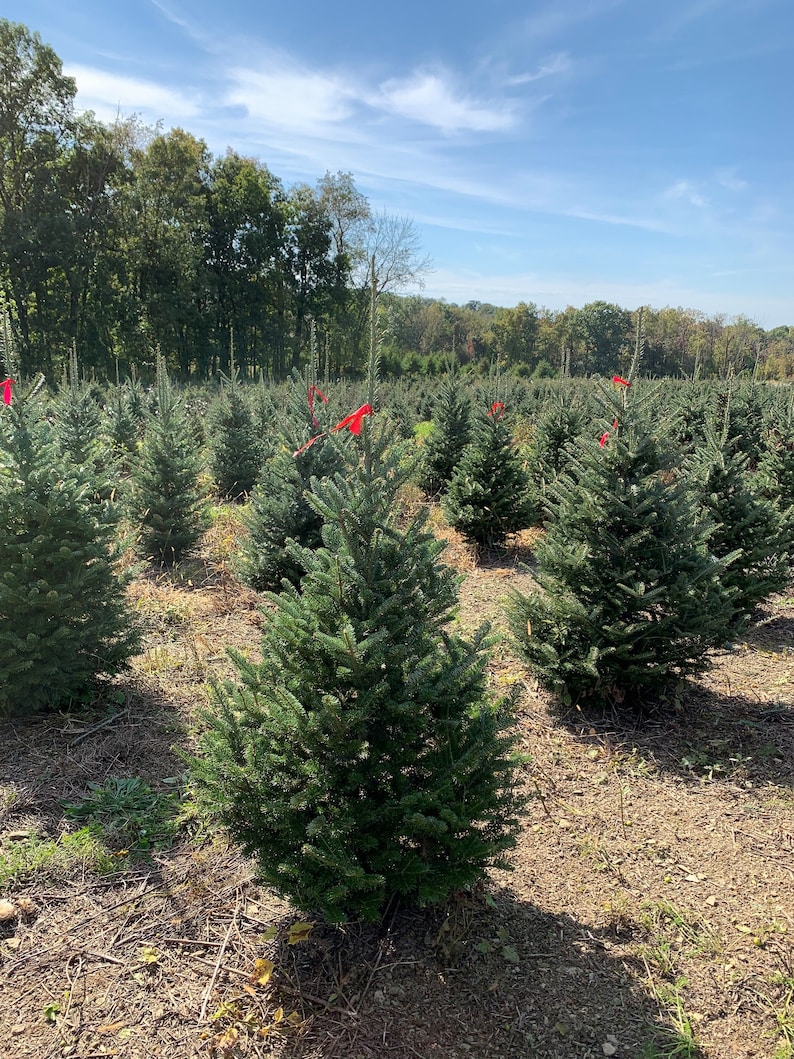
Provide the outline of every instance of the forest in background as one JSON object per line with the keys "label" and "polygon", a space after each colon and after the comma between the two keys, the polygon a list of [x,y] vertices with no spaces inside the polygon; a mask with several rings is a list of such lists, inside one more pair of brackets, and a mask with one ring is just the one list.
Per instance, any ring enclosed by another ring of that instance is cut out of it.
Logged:
{"label": "forest in background", "polygon": [[[349,172],[327,173],[314,183],[287,186],[261,161],[229,150],[215,157],[204,142],[184,129],[145,128],[133,115],[108,124],[75,109],[76,85],[53,50],[25,26],[0,19],[0,298],[11,320],[22,375],[40,371],[59,378],[75,350],[84,369],[99,377],[152,373],[158,352],[180,378],[206,379],[229,369],[231,353],[243,376],[280,380],[312,358],[328,376],[360,376],[374,336],[380,343],[384,375],[439,374],[451,360],[486,371],[494,359],[523,377],[605,374],[625,367],[631,359],[639,312],[600,300],[582,306],[550,311],[527,300],[508,308],[473,301],[461,306],[404,292],[419,288],[430,267],[412,219],[373,211]],[[773,381],[794,376],[794,325],[765,330],[745,316],[708,315],[695,309],[643,307],[644,371],[654,375],[723,376],[748,372]]]}

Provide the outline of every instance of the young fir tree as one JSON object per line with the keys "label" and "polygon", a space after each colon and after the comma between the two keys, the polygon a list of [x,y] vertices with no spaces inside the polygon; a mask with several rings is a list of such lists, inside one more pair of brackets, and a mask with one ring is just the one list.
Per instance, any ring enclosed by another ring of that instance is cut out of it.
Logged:
{"label": "young fir tree", "polygon": [[472,439],[463,452],[442,502],[443,511],[450,525],[461,533],[468,542],[487,547],[501,546],[508,535],[531,526],[538,515],[533,486],[518,454],[503,418],[504,406],[502,402],[494,402],[489,412],[478,416],[473,424]]}
{"label": "young fir tree", "polygon": [[321,539],[322,516],[306,495],[313,478],[323,479],[343,469],[344,455],[335,440],[326,430],[329,422],[324,394],[313,384],[296,375],[292,380],[285,412],[281,415],[279,449],[263,466],[245,513],[247,536],[242,543],[238,562],[241,579],[258,590],[278,590],[284,578],[297,585],[303,573],[301,564],[286,544],[291,540],[310,549],[318,546]]}
{"label": "young fir tree", "polygon": [[200,464],[196,443],[180,402],[171,385],[162,358],[158,358],[155,411],[149,415],[139,455],[133,466],[129,507],[131,520],[138,530],[138,551],[164,565],[169,565],[181,559],[197,541],[203,529],[203,500],[198,483]]}
{"label": "young fir tree", "polygon": [[540,497],[545,497],[549,486],[554,483],[566,466],[568,446],[574,443],[582,430],[583,419],[581,410],[575,402],[572,389],[567,385],[542,405],[536,418],[529,472]]}
{"label": "young fir tree", "polygon": [[240,379],[237,367],[232,360],[229,377],[223,377],[221,394],[210,407],[208,442],[210,469],[220,497],[236,501],[243,501],[252,491],[260,471],[260,446],[257,438],[253,412],[250,406]]}
{"label": "young fir tree", "polygon": [[90,385],[80,379],[76,353],[72,350],[68,369],[65,373],[53,403],[55,437],[61,449],[72,463],[79,465],[92,464],[100,458],[101,436],[101,410]]}
{"label": "young fir tree", "polygon": [[114,454],[107,444],[102,429],[102,411],[91,386],[80,378],[76,351],[72,350],[67,370],[52,404],[54,435],[57,444],[69,462],[80,469],[92,493],[95,502],[108,506],[109,513],[113,510],[109,505],[110,498],[115,494],[118,469],[115,465]]}
{"label": "young fir tree", "polygon": [[638,704],[661,693],[670,680],[707,669],[710,649],[724,642],[733,616],[732,593],[720,584],[726,568],[707,548],[712,527],[702,519],[697,498],[675,472],[674,456],[661,450],[639,399],[627,400],[628,388],[619,383],[620,395],[603,391],[608,412],[600,440],[582,440],[566,471],[551,489],[551,525],[536,549],[538,592],[514,595],[509,606],[510,625],[519,651],[543,685],[575,705]]}
{"label": "young fir tree", "polygon": [[763,450],[761,455],[755,480],[759,494],[773,502],[782,513],[794,504],[794,409],[788,409],[779,416],[776,425],[770,425],[764,436]]}
{"label": "young fir tree", "polygon": [[433,410],[432,429],[425,444],[419,469],[420,486],[427,497],[436,497],[446,490],[464,450],[470,439],[471,429],[471,399],[466,389],[462,375],[455,366],[451,366],[440,386]]}
{"label": "young fir tree", "polygon": [[783,591],[792,581],[791,565],[794,542],[794,525],[792,508],[782,512],[772,503],[752,490],[747,469],[751,456],[739,449],[736,439],[729,439],[725,428],[720,436],[710,425],[703,444],[688,461],[691,484],[699,498],[702,517],[714,524],[708,543],[710,551],[721,560],[732,558],[722,575],[722,586],[734,592],[732,600],[735,613],[734,625],[739,628],[747,621],[756,607],[774,593]]}
{"label": "young fir tree", "polygon": [[145,428],[145,420],[141,408],[139,416],[139,396],[135,392],[140,386],[134,378],[129,378],[123,384],[115,383],[108,397],[103,425],[103,433],[106,443],[110,447],[121,474],[126,477],[130,474],[132,462]]}
{"label": "young fir tree", "polygon": [[513,745],[503,704],[488,700],[483,633],[468,642],[449,630],[457,602],[456,577],[438,562],[440,546],[424,528],[424,512],[403,523],[396,497],[406,474],[395,455],[386,455],[384,439],[373,441],[365,425],[360,464],[347,476],[313,482],[311,501],[323,521],[323,545],[315,551],[292,549],[305,571],[299,591],[291,586],[269,597],[275,609],[264,633],[261,665],[236,657],[243,684],[215,689],[215,709],[194,770],[199,791],[245,850],[257,858],[261,878],[307,912],[321,910],[329,920],[379,917],[392,902],[433,903],[477,881],[490,865],[505,866],[505,852],[514,844],[520,800],[515,786]]}
{"label": "young fir tree", "polygon": [[0,579],[0,715],[23,715],[50,708],[63,708],[85,691],[97,675],[117,672],[133,652],[137,642],[121,584],[112,564],[113,531],[109,521],[102,521],[103,508],[95,503],[85,475],[64,456],[33,395],[15,398],[10,406],[0,404],[0,548],[4,560]]}

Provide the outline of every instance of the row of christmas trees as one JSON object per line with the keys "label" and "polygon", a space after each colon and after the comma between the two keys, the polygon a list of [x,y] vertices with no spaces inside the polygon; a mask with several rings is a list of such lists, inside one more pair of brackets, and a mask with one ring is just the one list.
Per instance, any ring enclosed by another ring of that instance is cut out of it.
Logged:
{"label": "row of christmas trees", "polygon": [[[536,419],[530,457],[513,443],[508,395],[495,393],[473,411],[460,378],[450,377],[438,397],[433,426],[417,463],[414,439],[399,440],[399,421],[377,402],[374,370],[363,403],[342,418],[315,382],[296,380],[283,404],[270,403],[271,429],[263,441],[244,387],[234,375],[227,379],[207,430],[214,479],[224,495],[244,499],[249,531],[240,566],[249,581],[272,590],[260,664],[236,656],[240,680],[216,689],[193,775],[207,806],[257,859],[262,876],[305,909],[322,909],[330,918],[379,915],[392,900],[435,901],[477,879],[489,865],[502,863],[519,830],[521,803],[508,702],[492,700],[486,689],[487,629],[469,641],[455,633],[456,579],[439,561],[440,545],[427,530],[424,509],[412,514],[402,501],[408,482],[419,480],[429,495],[442,494],[447,517],[474,543],[492,546],[528,524],[543,523],[536,552],[538,592],[510,600],[510,621],[517,650],[543,683],[571,704],[644,704],[661,696],[673,681],[704,669],[711,653],[744,626],[756,605],[789,583],[793,519],[783,488],[789,460],[783,431],[748,452],[732,392],[699,422],[672,408],[660,416],[659,389],[628,377],[597,388],[598,413],[588,416],[565,390]],[[120,667],[136,643],[115,561],[122,514],[142,556],[173,563],[186,553],[202,531],[197,443],[183,404],[162,370],[140,416],[134,410],[141,391],[131,382],[110,401],[107,445],[90,394],[74,369],[50,405],[34,387],[19,387],[0,418],[0,541],[6,561],[0,585],[0,711],[24,713],[73,700],[93,675]],[[671,439],[696,424],[688,447]]]}
{"label": "row of christmas trees", "polygon": [[[620,402],[610,410],[615,395],[602,394],[601,424],[576,402],[576,391],[561,392],[538,413],[530,449],[517,450],[508,429],[503,400],[475,414],[462,378],[452,373],[437,395],[432,424],[415,476],[429,496],[440,496],[449,522],[477,545],[499,545],[509,533],[542,521],[547,530],[538,548],[539,577],[558,580],[547,596],[562,605],[561,579],[577,585],[593,611],[595,626],[602,627],[601,612],[623,567],[636,571],[644,593],[637,612],[650,625],[647,588],[654,580],[655,567],[646,578],[639,557],[629,562],[636,523],[624,516],[609,554],[598,529],[609,521],[610,506],[651,486],[659,495],[648,516],[658,522],[661,508],[678,497],[689,505],[677,519],[701,535],[710,558],[721,561],[720,585],[733,591],[733,625],[744,621],[758,603],[787,582],[793,453],[783,423],[756,433],[768,442],[751,444],[736,428],[742,401],[724,392],[698,424],[689,400],[660,418],[658,396],[666,388],[648,387],[630,402],[628,379],[617,383]],[[194,428],[164,372],[159,373],[153,396],[147,399],[134,379],[115,391],[106,407],[104,431],[99,404],[73,368],[55,398],[31,428],[39,440],[27,446],[54,475],[64,460],[71,466],[63,481],[75,480],[93,503],[90,514],[108,531],[124,515],[140,555],[165,563],[179,560],[197,540],[203,527],[199,451]],[[325,395],[316,384],[294,384],[274,424],[275,404],[268,398],[269,431],[259,422],[234,372],[210,412],[207,439],[213,475],[219,494],[250,501],[245,510],[248,533],[239,558],[239,574],[257,589],[278,589],[284,577],[296,584],[303,572],[286,542],[314,548],[320,541],[322,519],[307,498],[311,480],[345,472],[345,455],[317,418],[330,419]],[[535,634],[524,652],[536,667],[547,649],[552,626],[536,613]],[[11,453],[22,446],[21,424],[25,402],[16,402],[16,442],[4,446]],[[600,558],[575,564],[573,542],[581,538],[586,553]],[[582,523],[594,496],[600,496],[600,511]],[[601,434],[595,451],[595,432],[611,419],[613,426]],[[686,535],[680,528],[668,532],[680,544]],[[688,447],[675,440],[675,434],[690,435]],[[559,535],[562,558],[551,552]],[[595,687],[595,698],[610,685],[608,681]],[[305,444],[312,436],[324,439],[323,444]],[[570,691],[557,677],[550,685]]]}

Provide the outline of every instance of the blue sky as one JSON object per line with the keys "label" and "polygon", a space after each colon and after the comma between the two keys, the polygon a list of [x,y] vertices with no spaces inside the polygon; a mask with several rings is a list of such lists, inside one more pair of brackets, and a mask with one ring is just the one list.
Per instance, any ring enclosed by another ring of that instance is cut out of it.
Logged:
{"label": "blue sky", "polygon": [[258,0],[5,0],[3,17],[22,22],[53,47],[78,85],[78,106],[110,121],[117,112],[188,129],[219,155],[229,147],[262,160],[287,185],[316,182],[325,172],[349,171],[373,208],[413,219],[433,263],[423,293],[460,304],[473,299],[508,306],[523,300],[554,310],[602,298],[629,308],[672,305],[727,315],[747,314],[765,328],[794,323],[794,138],[791,134],[794,4],[789,0],[461,0],[381,4],[356,0]]}

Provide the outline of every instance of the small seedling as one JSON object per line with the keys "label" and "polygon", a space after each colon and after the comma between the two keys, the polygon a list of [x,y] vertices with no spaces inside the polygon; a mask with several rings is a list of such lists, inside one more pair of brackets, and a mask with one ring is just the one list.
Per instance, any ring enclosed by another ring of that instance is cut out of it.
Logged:
{"label": "small seedling", "polygon": [[643,1051],[641,1059],[701,1059],[703,1054],[696,1040],[691,1020],[684,1007],[682,992],[687,984],[687,979],[679,977],[672,984],[655,987],[656,996],[660,1006],[670,1017],[673,1025],[663,1030],[663,1036]]}

